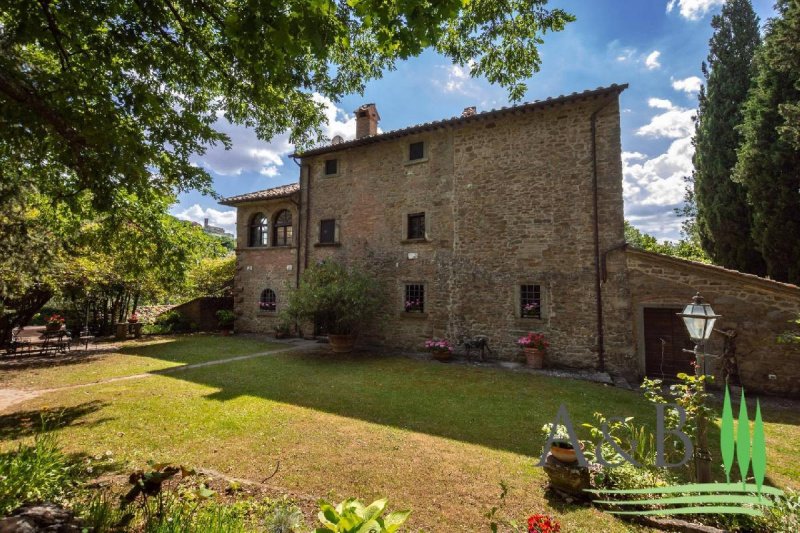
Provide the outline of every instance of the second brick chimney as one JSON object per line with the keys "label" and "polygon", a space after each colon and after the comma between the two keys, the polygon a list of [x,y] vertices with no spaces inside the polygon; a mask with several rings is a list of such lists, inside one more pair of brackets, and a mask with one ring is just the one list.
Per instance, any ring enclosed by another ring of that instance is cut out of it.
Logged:
{"label": "second brick chimney", "polygon": [[361,105],[355,112],[356,118],[356,139],[377,134],[377,126],[380,119],[377,109],[374,103]]}

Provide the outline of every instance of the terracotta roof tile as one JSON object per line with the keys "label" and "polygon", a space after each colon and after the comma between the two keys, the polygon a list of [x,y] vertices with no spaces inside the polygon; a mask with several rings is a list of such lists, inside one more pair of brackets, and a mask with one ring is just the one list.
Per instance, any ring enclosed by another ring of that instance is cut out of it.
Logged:
{"label": "terracotta roof tile", "polygon": [[403,128],[347,141],[336,144],[328,144],[292,154],[293,157],[307,157],[340,150],[404,136],[423,131],[441,128],[453,125],[478,121],[506,113],[512,113],[535,110],[561,104],[566,104],[609,94],[619,94],[629,86],[625,84],[613,84],[607,87],[598,87],[597,89],[563,95],[512,106],[508,106],[481,112],[466,116],[456,116],[449,118],[410,126]]}
{"label": "terracotta roof tile", "polygon": [[291,184],[284,185],[263,190],[247,193],[240,195],[224,198],[218,203],[225,205],[234,206],[243,203],[260,201],[288,197],[300,190],[299,182]]}

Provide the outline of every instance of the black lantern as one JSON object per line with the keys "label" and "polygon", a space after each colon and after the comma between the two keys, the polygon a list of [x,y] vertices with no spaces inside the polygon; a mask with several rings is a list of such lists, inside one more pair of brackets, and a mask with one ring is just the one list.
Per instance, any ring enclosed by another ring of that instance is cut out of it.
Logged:
{"label": "black lantern", "polygon": [[677,313],[682,319],[691,339],[695,344],[702,345],[709,339],[716,321],[721,315],[715,314],[709,303],[703,303],[703,299],[699,292],[693,297],[692,303],[686,305],[682,313]]}

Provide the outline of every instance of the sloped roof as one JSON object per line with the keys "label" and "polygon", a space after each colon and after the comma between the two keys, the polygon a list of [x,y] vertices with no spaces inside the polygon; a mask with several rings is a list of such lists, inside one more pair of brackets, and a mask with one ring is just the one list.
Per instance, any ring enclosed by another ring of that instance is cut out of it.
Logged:
{"label": "sloped roof", "polygon": [[233,206],[244,203],[283,198],[288,197],[298,192],[300,189],[299,183],[284,185],[263,190],[256,191],[235,196],[224,198],[218,203],[225,205]]}
{"label": "sloped roof", "polygon": [[781,282],[751,274],[719,266],[666,255],[648,251],[628,245],[625,252],[665,264],[677,265],[728,277],[737,281],[788,294],[792,294],[796,297],[800,297],[800,286],[788,283]]}
{"label": "sloped roof", "polygon": [[303,152],[295,152],[291,157],[307,157],[396,138],[420,132],[461,124],[483,120],[508,113],[517,113],[543,109],[557,105],[563,105],[611,94],[618,94],[628,88],[628,83],[623,84],[613,84],[607,87],[600,87],[596,89],[573,93],[531,102],[527,102],[513,106],[508,106],[481,112],[466,116],[455,116],[450,118],[414,125],[403,128],[344,142],[316,147]]}

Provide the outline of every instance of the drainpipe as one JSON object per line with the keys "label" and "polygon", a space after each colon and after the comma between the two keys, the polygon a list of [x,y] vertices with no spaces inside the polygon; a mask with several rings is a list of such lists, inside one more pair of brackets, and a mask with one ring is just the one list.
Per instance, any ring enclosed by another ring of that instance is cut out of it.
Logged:
{"label": "drainpipe", "polygon": [[593,232],[595,263],[595,279],[596,311],[598,354],[598,371],[605,372],[605,356],[604,333],[603,306],[601,288],[601,265],[599,215],[598,182],[597,147],[596,136],[596,123],[599,112],[611,103],[610,99],[595,109],[590,118],[591,136],[592,170],[593,216]]}
{"label": "drainpipe", "polygon": [[[303,167],[293,155],[292,160],[296,163],[300,170],[299,182],[300,186],[299,190],[297,206],[298,206],[298,223],[302,222],[303,207],[302,190],[302,175]],[[299,288],[300,272],[300,243],[296,242],[295,274],[296,288]],[[299,239],[302,232],[298,230],[297,235]]]}

